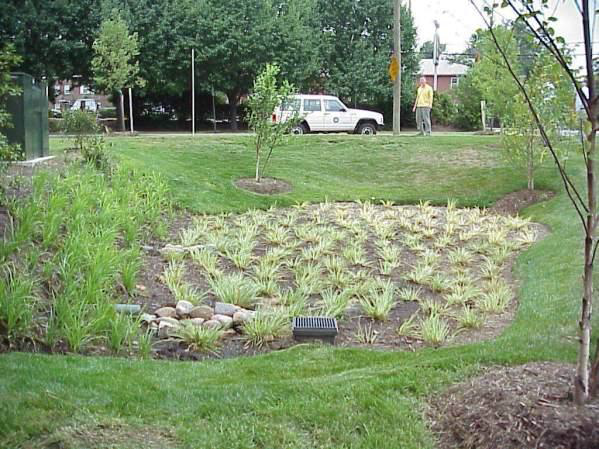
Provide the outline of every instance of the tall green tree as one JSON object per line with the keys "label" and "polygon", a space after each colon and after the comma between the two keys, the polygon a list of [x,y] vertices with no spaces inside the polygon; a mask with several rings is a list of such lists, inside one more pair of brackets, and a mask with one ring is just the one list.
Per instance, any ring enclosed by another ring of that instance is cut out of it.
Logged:
{"label": "tall green tree", "polygon": [[[359,103],[376,104],[390,114],[392,107],[392,83],[388,75],[388,66],[393,49],[393,4],[386,0],[318,0],[315,31],[320,34],[319,57],[321,68],[320,80],[323,88],[330,93],[336,94],[349,104],[355,105]],[[402,6],[401,11],[401,30],[402,52],[401,64],[402,80],[402,118],[409,119],[414,115],[409,112],[415,96],[415,86],[414,81],[419,68],[419,60],[416,50],[416,32],[410,10]]]}
{"label": "tall green tree", "polygon": [[125,131],[124,114],[123,87],[143,86],[144,82],[138,75],[139,67],[136,58],[139,54],[137,33],[130,34],[126,23],[117,15],[102,22],[98,36],[93,45],[95,55],[92,61],[95,85],[102,89],[118,93],[121,129]]}
{"label": "tall green tree", "polygon": [[58,79],[68,79],[75,75],[81,75],[82,82],[87,82],[91,77],[92,45],[100,20],[99,0],[3,0],[0,10],[0,42],[8,42],[13,44],[16,52],[22,59],[15,69],[26,72],[39,79],[46,77],[49,82]]}
{"label": "tall green tree", "polygon": [[311,0],[230,0],[226,2],[219,0],[205,0],[196,4],[203,12],[195,46],[198,50],[198,57],[197,61],[204,88],[213,87],[227,94],[232,130],[237,128],[237,109],[241,99],[248,94],[257,75],[267,63],[275,63],[280,67],[282,76],[299,87],[307,85],[317,71],[315,63],[315,35],[309,25],[309,17],[313,13]]}

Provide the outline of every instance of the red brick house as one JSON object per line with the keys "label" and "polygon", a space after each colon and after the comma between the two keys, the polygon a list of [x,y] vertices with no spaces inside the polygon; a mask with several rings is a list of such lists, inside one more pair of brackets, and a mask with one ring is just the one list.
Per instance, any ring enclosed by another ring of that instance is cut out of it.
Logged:
{"label": "red brick house", "polygon": [[74,80],[63,80],[55,83],[53,87],[54,91],[54,104],[49,104],[50,108],[57,111],[67,109],[76,104],[77,100],[82,100],[77,103],[79,105],[86,100],[90,100],[90,103],[95,104],[97,109],[114,108],[107,95],[97,94],[91,90],[88,86],[81,84]]}
{"label": "red brick house", "polygon": [[[467,73],[469,68],[467,65],[452,63],[441,56],[437,69],[437,92],[446,92],[458,86],[460,78]],[[420,63],[420,69],[419,74],[427,79],[427,83],[434,87],[434,68],[433,59],[422,59]]]}

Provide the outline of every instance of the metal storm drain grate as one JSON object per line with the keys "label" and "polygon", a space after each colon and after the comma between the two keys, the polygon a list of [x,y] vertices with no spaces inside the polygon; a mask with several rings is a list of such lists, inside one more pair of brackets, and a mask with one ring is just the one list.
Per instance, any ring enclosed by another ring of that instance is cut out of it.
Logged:
{"label": "metal storm drain grate", "polygon": [[335,337],[338,333],[338,328],[336,319],[327,317],[293,317],[293,338],[299,341],[319,339],[334,345]]}

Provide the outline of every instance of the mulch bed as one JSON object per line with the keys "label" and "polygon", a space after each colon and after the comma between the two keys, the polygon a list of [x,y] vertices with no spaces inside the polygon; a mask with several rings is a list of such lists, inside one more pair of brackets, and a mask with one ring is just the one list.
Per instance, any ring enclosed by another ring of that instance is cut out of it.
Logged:
{"label": "mulch bed", "polygon": [[599,397],[582,407],[575,406],[572,400],[572,385],[575,372],[574,366],[549,362],[541,362],[512,367],[496,367],[487,369],[485,373],[478,377],[451,387],[441,395],[432,399],[428,413],[432,429],[439,438],[439,448],[490,449],[599,449]]}
{"label": "mulch bed", "polygon": [[260,182],[256,182],[255,178],[243,178],[234,182],[235,186],[241,189],[250,191],[257,194],[268,195],[287,193],[292,192],[292,186],[285,181],[273,178],[262,178]]}
{"label": "mulch bed", "polygon": [[529,190],[525,189],[511,193],[498,200],[489,210],[495,214],[504,215],[516,215],[521,210],[536,203],[549,200],[556,194],[550,191],[534,190]]}

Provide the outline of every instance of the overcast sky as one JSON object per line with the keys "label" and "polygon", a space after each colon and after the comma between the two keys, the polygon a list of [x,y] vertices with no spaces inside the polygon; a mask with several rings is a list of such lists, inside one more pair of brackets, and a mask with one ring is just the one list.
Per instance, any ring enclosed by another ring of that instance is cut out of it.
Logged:
{"label": "overcast sky", "polygon": [[[447,45],[446,52],[459,52],[465,49],[468,39],[476,29],[484,26],[482,20],[472,5],[469,0],[411,0],[412,11],[418,32],[418,41],[419,45],[428,40],[432,40],[435,28],[433,22],[435,18],[440,24],[439,34],[441,42]],[[583,53],[580,43],[582,36],[580,15],[574,3],[575,0],[550,0],[551,10],[555,9],[555,16],[558,20],[555,25],[557,34],[563,36],[577,53]],[[505,18],[509,19],[514,17],[509,10],[500,10],[500,14]],[[595,33],[594,40],[599,41],[599,19],[595,24]],[[599,42],[595,46],[595,52],[599,51]],[[478,5],[483,4],[484,0],[477,0]],[[581,64],[580,56],[576,61]]]}

